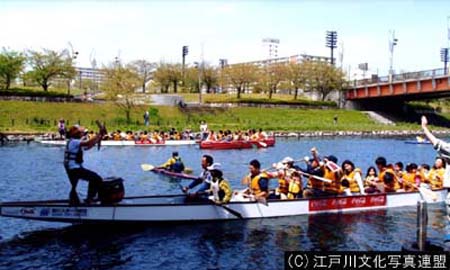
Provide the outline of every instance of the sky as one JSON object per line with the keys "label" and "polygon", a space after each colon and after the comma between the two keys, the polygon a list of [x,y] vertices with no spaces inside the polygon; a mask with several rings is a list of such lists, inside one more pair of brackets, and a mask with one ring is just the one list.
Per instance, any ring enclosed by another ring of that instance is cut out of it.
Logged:
{"label": "sky", "polygon": [[450,14],[450,2],[445,0],[428,0],[418,1],[396,0],[387,1],[327,0],[322,1],[282,0],[275,1],[267,0],[230,1],[214,0],[207,1],[143,0],[120,1],[106,0],[88,1],[0,0],[0,47],[18,51],[47,49],[60,50],[72,48],[80,53],[76,61],[77,66],[90,67],[94,58],[98,66],[107,65],[119,57],[123,63],[139,59],[155,62],[181,63],[182,45],[190,46],[186,64],[203,60],[217,66],[220,58],[227,59],[229,64],[268,58],[269,52],[261,39],[268,38],[279,39],[278,57],[302,54],[330,56],[330,49],[325,46],[326,31],[337,31],[338,47],[334,55],[338,58],[342,54],[342,67],[351,77],[358,72],[358,64],[368,62],[368,74],[387,75],[390,63],[389,41],[393,30],[398,41],[393,53],[393,67],[396,72],[405,72],[439,68],[443,67],[440,57],[440,49],[449,46],[448,33],[448,18]]}

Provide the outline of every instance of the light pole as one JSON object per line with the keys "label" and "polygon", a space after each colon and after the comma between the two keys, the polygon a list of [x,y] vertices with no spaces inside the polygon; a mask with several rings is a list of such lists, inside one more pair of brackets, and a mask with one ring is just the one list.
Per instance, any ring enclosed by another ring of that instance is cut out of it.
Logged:
{"label": "light pole", "polygon": [[188,49],[188,45],[187,47],[186,45],[182,47],[182,74],[183,80],[184,82],[185,74],[185,60],[186,54],[187,56],[189,51]]}
{"label": "light pole", "polygon": [[440,54],[441,58],[441,62],[444,62],[444,74],[447,74],[447,64],[449,59],[448,54],[449,49],[447,48],[441,48]]}
{"label": "light pole", "polygon": [[399,39],[395,38],[395,31],[392,30],[391,32],[391,36],[389,40],[389,44],[390,58],[390,63],[389,74],[392,75],[394,74],[393,65],[393,56],[394,48],[397,44],[398,40]]}
{"label": "light pole", "polygon": [[334,56],[333,53],[335,48],[336,50],[337,46],[337,32],[335,31],[327,31],[326,34],[326,47],[330,48],[331,52],[331,65],[334,65]]}

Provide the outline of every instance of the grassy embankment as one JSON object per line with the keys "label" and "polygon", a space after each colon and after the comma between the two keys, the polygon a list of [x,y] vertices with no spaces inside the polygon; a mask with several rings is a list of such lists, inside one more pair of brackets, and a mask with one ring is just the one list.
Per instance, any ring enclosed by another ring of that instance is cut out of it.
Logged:
{"label": "grassy embankment", "polygon": [[[237,129],[259,128],[275,131],[327,131],[344,130],[359,131],[382,130],[417,130],[420,126],[403,123],[399,123],[395,126],[388,126],[379,124],[370,119],[363,112],[332,109],[298,109],[276,108],[234,108],[228,109],[194,108],[182,111],[176,107],[158,106],[150,106],[152,111],[157,111],[158,117],[151,116],[149,129],[161,129],[166,130],[173,127],[179,130],[189,127],[194,130],[198,130],[200,120],[205,120],[211,129],[215,130],[224,129],[239,130]],[[95,103],[57,103],[10,101],[0,101],[0,132],[40,132],[55,131],[58,118],[68,119],[70,125],[79,122],[91,129],[96,129],[94,122],[97,119],[105,121],[110,130],[144,130],[142,113],[150,107],[142,106],[136,108],[131,115],[133,123],[129,124],[125,123],[124,114],[114,104],[108,103],[99,104]],[[339,117],[337,125],[332,122],[335,115]]]}

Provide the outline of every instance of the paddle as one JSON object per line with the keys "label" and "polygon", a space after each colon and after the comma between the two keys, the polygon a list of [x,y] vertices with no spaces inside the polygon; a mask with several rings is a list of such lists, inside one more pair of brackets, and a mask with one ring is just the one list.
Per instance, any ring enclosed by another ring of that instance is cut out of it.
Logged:
{"label": "paddle", "polygon": [[435,201],[437,200],[437,196],[433,191],[423,187],[419,186],[418,186],[415,184],[410,183],[406,181],[403,182],[411,187],[413,187],[418,190],[423,198],[427,198],[432,200]]}
{"label": "paddle", "polygon": [[[239,212],[228,207],[222,204],[218,203],[211,199],[208,199],[209,202],[214,205],[218,207],[221,207],[227,211],[231,214],[235,216],[240,219],[243,219],[243,217]],[[182,185],[180,184],[178,184],[181,190],[184,194],[188,195],[186,191],[184,190]],[[204,192],[197,194],[209,194],[209,193],[204,191]]]}
{"label": "paddle", "polygon": [[267,148],[267,143],[260,141],[258,141],[258,143],[261,147],[266,148]]}
{"label": "paddle", "polygon": [[[155,165],[149,164],[141,164],[141,169],[144,171],[151,171],[158,167],[153,166]],[[192,174],[193,172],[192,168],[188,168],[190,167],[184,169],[186,170],[182,171],[186,174]]]}
{"label": "paddle", "polygon": [[101,146],[101,141],[104,135],[108,133],[107,132],[104,122],[102,125],[99,120],[96,120],[95,122],[97,125],[99,129],[99,135],[97,136],[101,136],[100,137],[98,141],[98,144],[97,149],[100,150]]}
{"label": "paddle", "polygon": [[141,164],[141,169],[144,171],[151,171],[156,168],[154,167],[156,166],[154,166],[150,164]]}
{"label": "paddle", "polygon": [[327,183],[331,183],[332,181],[332,180],[321,177],[307,173],[301,171],[297,171],[301,174],[309,177],[315,178],[314,179],[322,181]]}
{"label": "paddle", "polygon": [[228,207],[222,204],[218,203],[211,199],[209,199],[210,202],[216,206],[221,207],[227,211],[231,214],[235,216],[240,219],[243,219],[243,216],[239,212]]}

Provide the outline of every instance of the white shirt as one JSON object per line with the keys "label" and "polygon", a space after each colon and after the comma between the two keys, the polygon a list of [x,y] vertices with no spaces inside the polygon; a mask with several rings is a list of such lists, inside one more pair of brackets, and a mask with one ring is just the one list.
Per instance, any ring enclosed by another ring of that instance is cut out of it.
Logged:
{"label": "white shirt", "polygon": [[[79,152],[80,151],[82,151],[80,147],[81,139],[70,139],[68,143],[68,148],[67,150],[71,153],[75,154]],[[71,159],[69,159],[68,164],[68,168],[71,169],[81,168],[81,164],[76,163],[75,160]]]}

